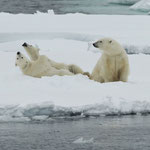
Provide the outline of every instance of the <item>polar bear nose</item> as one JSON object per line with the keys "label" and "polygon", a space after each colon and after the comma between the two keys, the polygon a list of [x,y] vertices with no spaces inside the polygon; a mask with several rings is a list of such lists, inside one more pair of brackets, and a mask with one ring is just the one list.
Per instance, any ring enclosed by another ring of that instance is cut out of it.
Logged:
{"label": "polar bear nose", "polygon": [[25,43],[21,46],[27,47],[27,43]]}
{"label": "polar bear nose", "polygon": [[93,42],[93,46],[97,48],[96,44],[94,43]]}
{"label": "polar bear nose", "polygon": [[20,52],[17,52],[17,55],[20,55]]}

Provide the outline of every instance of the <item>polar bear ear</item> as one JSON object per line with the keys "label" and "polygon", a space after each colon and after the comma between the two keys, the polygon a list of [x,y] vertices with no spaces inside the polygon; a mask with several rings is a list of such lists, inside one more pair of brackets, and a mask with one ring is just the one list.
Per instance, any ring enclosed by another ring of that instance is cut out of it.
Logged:
{"label": "polar bear ear", "polygon": [[38,51],[40,51],[40,47],[39,49],[38,45],[35,45],[35,47],[36,47]]}

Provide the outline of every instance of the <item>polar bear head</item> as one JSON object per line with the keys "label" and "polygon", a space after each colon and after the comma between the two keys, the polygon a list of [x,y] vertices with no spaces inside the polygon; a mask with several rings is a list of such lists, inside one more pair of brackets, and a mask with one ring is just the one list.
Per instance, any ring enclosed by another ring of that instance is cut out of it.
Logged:
{"label": "polar bear head", "polygon": [[28,54],[30,58],[30,59],[34,61],[38,59],[39,55],[39,49],[36,45],[35,47],[31,45],[30,45],[25,42],[23,45],[22,45]]}
{"label": "polar bear head", "polygon": [[103,38],[97,41],[98,42],[93,43],[93,46],[100,49],[101,50],[105,53],[111,55],[118,55],[122,53],[123,50],[124,52],[124,50],[120,44],[116,41],[114,39],[108,38]]}
{"label": "polar bear head", "polygon": [[24,69],[28,66],[29,62],[29,59],[24,56],[21,52],[17,52],[15,65],[20,67],[20,69]]}

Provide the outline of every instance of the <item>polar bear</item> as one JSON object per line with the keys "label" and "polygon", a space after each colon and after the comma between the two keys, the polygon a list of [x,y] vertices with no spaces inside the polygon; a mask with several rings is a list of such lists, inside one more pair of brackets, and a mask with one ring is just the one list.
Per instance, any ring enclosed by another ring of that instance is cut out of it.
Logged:
{"label": "polar bear", "polygon": [[[79,66],[72,64],[68,65],[63,63],[59,63],[54,61],[50,59],[48,59],[51,66],[54,67],[54,68],[59,70],[62,69],[68,70],[70,72],[74,74],[81,74],[89,76],[89,73],[88,72],[84,72]],[[25,43],[21,46],[23,46],[29,56],[32,61],[36,61],[39,57],[40,56],[39,53],[39,48],[37,47],[35,47],[26,43]]]}
{"label": "polar bear", "polygon": [[23,74],[34,77],[40,78],[44,76],[50,76],[57,75],[61,76],[66,75],[72,75],[74,74],[65,69],[59,69],[59,70],[55,68],[50,65],[49,60],[46,56],[42,55],[38,56],[38,59],[34,61],[31,61],[20,52],[17,52],[16,61],[16,66],[20,66],[19,67],[23,73]]}
{"label": "polar bear", "polygon": [[107,82],[120,81],[127,82],[129,73],[129,66],[128,57],[125,50],[124,49],[118,42],[113,39],[109,38],[103,38],[94,43],[93,42],[93,46],[102,50],[102,54],[95,67],[94,68],[90,77],[91,79],[102,83]]}

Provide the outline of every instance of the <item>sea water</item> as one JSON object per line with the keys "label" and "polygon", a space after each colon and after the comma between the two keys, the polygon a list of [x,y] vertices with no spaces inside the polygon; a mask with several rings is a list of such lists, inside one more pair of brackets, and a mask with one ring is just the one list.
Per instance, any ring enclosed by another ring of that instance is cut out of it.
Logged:
{"label": "sea water", "polygon": [[130,2],[133,0],[126,2],[128,3],[123,3],[118,0],[118,3],[112,3],[113,0],[10,0],[12,1],[6,0],[1,0],[0,3],[0,12],[7,12],[16,14],[21,13],[29,14],[34,13],[37,11],[46,12],[51,9],[52,10],[54,10],[55,14],[77,13],[92,14],[112,14],[131,15],[146,14],[146,12],[144,12],[132,10],[128,7],[133,4]]}
{"label": "sea water", "polygon": [[131,116],[129,117],[108,117],[94,119],[76,120],[63,120],[47,122],[39,122],[17,123],[10,122],[4,123],[0,123],[0,150],[150,150],[150,133],[149,135],[150,128],[149,123],[150,125],[150,117],[146,116],[136,117]]}

